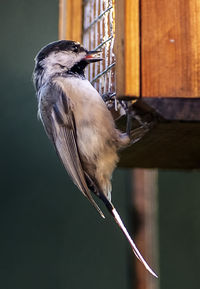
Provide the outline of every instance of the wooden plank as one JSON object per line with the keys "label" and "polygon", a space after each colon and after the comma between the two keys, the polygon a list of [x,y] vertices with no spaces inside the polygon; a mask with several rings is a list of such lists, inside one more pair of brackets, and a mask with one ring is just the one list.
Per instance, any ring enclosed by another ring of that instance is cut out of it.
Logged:
{"label": "wooden plank", "polygon": [[149,1],[141,0],[141,12],[142,56],[142,97],[199,97],[200,93],[200,6],[200,0],[164,0],[160,1],[154,0]]}
{"label": "wooden plank", "polygon": [[[200,98],[140,98],[129,108],[132,115],[132,135],[134,134],[136,138],[141,137],[140,141],[134,143],[129,147],[120,152],[120,167],[139,168],[154,168],[177,169],[199,169],[200,165],[200,137]],[[122,117],[122,118],[116,122],[120,130],[125,131],[126,119]],[[145,126],[139,128],[135,116],[150,128],[149,131],[145,131]]]}
{"label": "wooden plank", "polygon": [[[158,263],[158,245],[157,210],[157,195],[158,175],[157,170],[153,170],[135,169],[133,172],[133,189],[132,198],[133,212],[135,212],[133,218],[133,226],[134,238],[137,245],[140,251],[146,260],[159,276]],[[148,272],[144,272],[143,264],[136,259],[133,259],[134,263],[133,282],[133,288],[138,289],[158,289],[159,283],[157,279],[152,277]]]}
{"label": "wooden plank", "polygon": [[116,31],[115,38],[115,47],[114,49],[116,57],[116,81],[117,85],[116,90],[118,98],[126,96],[133,96],[140,97],[140,46],[139,33],[140,35],[139,26],[139,0],[130,0],[122,1],[124,0],[119,0],[115,2],[116,21],[115,26]]}
{"label": "wooden plank", "polygon": [[66,14],[66,9],[65,4],[66,6],[66,0],[59,0],[59,23],[58,27],[59,31],[58,30],[59,38],[60,39],[65,39],[66,29],[66,19],[65,12]]}
{"label": "wooden plank", "polygon": [[[154,168],[177,169],[199,169],[200,167],[200,113],[200,98],[139,98],[130,108],[130,114],[132,111],[132,134],[134,133],[136,137],[143,136],[140,140],[129,147],[120,152],[120,167],[139,168]],[[145,132],[145,126],[137,129],[139,123],[133,119],[136,115],[143,123],[149,124],[150,130]],[[125,119],[121,118],[117,123],[117,125],[123,132],[126,124]]]}
{"label": "wooden plank", "polygon": [[126,0],[125,3],[125,96],[135,96],[140,97],[140,29],[139,24],[140,26],[139,4],[139,0]]}
{"label": "wooden plank", "polygon": [[120,152],[120,158],[119,167],[128,168],[149,168],[172,169],[200,169],[200,149],[199,151],[200,144],[200,123],[193,122],[189,123],[180,122],[174,121],[176,122],[163,122],[159,123],[139,141],[135,143],[131,146]]}
{"label": "wooden plank", "polygon": [[59,3],[59,39],[65,39],[77,41],[82,42],[82,0],[75,0],[77,1],[69,0],[60,0]]}
{"label": "wooden plank", "polygon": [[124,27],[125,19],[125,8],[124,1],[120,0],[115,2],[115,15],[117,20],[115,23],[115,36],[114,51],[116,58],[115,72],[116,78],[116,93],[118,98],[125,95],[125,69],[124,52],[125,38],[124,40],[125,25]]}
{"label": "wooden plank", "polygon": [[157,114],[158,114],[164,119],[168,121],[172,121],[195,122],[200,122],[200,98],[146,98],[143,100],[143,104],[147,105]]}

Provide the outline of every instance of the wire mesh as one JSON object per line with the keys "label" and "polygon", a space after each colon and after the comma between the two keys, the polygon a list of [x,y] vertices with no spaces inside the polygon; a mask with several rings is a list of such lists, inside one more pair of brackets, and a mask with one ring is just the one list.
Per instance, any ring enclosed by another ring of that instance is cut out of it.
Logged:
{"label": "wire mesh", "polygon": [[84,19],[83,28],[83,43],[85,47],[89,50],[101,50],[102,52],[103,61],[95,63],[87,67],[86,72],[86,76],[91,82],[96,89],[102,94],[109,92],[115,92],[115,86],[116,88],[115,79],[115,58],[113,50],[114,46],[115,26],[115,13],[114,8],[115,0],[84,0],[83,10]]}

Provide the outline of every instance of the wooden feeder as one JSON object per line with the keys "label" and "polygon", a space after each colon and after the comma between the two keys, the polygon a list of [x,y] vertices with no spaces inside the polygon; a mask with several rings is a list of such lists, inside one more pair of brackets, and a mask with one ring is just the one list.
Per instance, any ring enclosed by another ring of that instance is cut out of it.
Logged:
{"label": "wooden feeder", "polygon": [[[200,162],[200,50],[200,0],[189,1],[185,0],[150,0],[109,0],[105,1],[97,0],[89,1],[77,0],[60,0],[60,21],[59,26],[60,38],[77,40],[82,43],[89,49],[101,48],[105,59],[104,63],[91,66],[87,72],[87,76],[99,92],[103,94],[107,91],[116,92],[118,99],[129,99],[129,109],[133,122],[133,132],[136,127],[140,131],[142,138],[121,153],[120,167],[160,168],[189,169],[199,168]],[[123,117],[121,121],[123,127]]]}

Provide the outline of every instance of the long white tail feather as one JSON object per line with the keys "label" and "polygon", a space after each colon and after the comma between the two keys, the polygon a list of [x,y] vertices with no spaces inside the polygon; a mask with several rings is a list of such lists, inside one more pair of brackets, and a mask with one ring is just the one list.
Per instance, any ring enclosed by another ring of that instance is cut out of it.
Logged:
{"label": "long white tail feather", "polygon": [[121,219],[121,218],[115,208],[113,208],[112,211],[114,217],[116,222],[119,226],[128,240],[133,250],[136,257],[142,262],[145,267],[151,274],[157,278],[159,277],[156,274],[150,267],[144,259],[140,253],[132,239],[129,234]]}

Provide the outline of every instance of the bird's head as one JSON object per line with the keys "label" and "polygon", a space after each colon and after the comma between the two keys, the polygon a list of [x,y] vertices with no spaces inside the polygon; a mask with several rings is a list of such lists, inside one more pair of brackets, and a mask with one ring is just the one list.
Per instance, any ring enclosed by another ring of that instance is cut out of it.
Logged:
{"label": "bird's head", "polygon": [[90,63],[103,60],[100,56],[99,51],[89,51],[84,48],[80,43],[74,41],[64,40],[53,42],[47,45],[40,50],[35,59],[34,80],[37,88],[37,81],[43,76],[50,77],[58,73],[69,72],[75,73],[77,74],[84,75],[84,70],[86,66]]}

